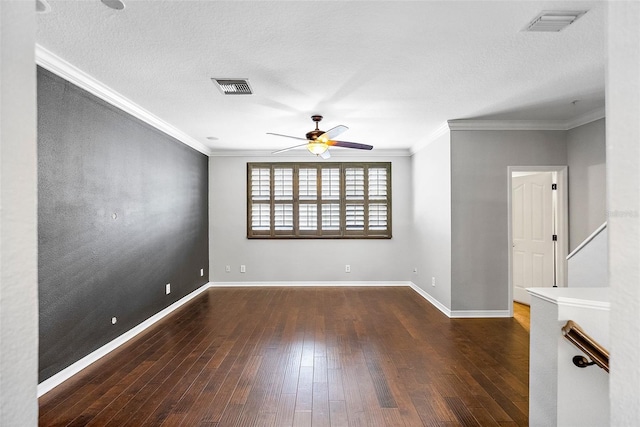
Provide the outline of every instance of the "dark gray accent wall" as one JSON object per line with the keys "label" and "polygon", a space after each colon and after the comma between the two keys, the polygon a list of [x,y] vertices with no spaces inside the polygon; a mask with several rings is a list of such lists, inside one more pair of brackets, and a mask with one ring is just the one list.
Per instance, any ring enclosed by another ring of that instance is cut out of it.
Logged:
{"label": "dark gray accent wall", "polygon": [[[38,205],[39,267],[39,381],[44,380],[132,328],[207,282],[208,275],[208,157],[198,152],[40,67],[38,73]],[[165,295],[166,283],[171,283],[171,294]],[[112,317],[117,317],[117,323],[112,325]]]}

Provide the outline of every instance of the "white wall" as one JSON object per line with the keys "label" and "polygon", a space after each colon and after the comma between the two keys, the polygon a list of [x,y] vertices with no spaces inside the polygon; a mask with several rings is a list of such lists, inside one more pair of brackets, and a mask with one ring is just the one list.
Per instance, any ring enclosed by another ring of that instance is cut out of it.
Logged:
{"label": "white wall", "polygon": [[0,426],[37,426],[38,411],[36,394],[38,361],[37,238],[36,111],[35,24],[34,3],[26,1],[0,1],[0,400]]}
{"label": "white wall", "polygon": [[[308,282],[341,281],[345,282],[364,281],[376,282],[409,281],[412,273],[411,228],[411,161],[409,156],[384,157],[376,156],[340,157],[335,149],[331,161],[392,161],[392,239],[295,239],[275,240],[246,238],[246,162],[284,161],[318,161],[315,157],[305,153],[300,157],[277,156],[254,157],[210,157],[209,201],[210,205],[210,281],[215,282]],[[345,273],[345,264],[351,265],[351,273]],[[246,266],[246,273],[239,273],[241,264]],[[225,273],[225,265],[231,265],[231,273]]]}
{"label": "white wall", "polygon": [[611,426],[638,425],[640,418],[640,326],[640,122],[640,25],[640,2],[616,1],[608,3],[606,107],[607,111],[607,166],[609,254],[609,278],[611,290],[611,373],[610,380]]}
{"label": "white wall", "polygon": [[567,273],[568,271],[567,284],[568,287],[606,287],[609,285],[608,278],[608,229],[604,228],[584,246],[567,260]]}
{"label": "white wall", "polygon": [[[607,426],[610,417],[609,390],[609,373],[596,366],[585,368],[579,368],[574,365],[572,360],[575,355],[584,355],[581,351],[556,331],[556,335],[558,343],[558,376],[557,380],[558,388],[558,426]],[[609,349],[609,325],[610,313],[608,309],[593,309],[585,307],[564,305],[560,307],[558,318],[564,326],[568,320],[573,320],[591,337],[605,348]],[[601,287],[598,291],[607,289]]]}
{"label": "white wall", "polygon": [[451,189],[452,193],[451,224],[452,234],[451,249],[452,257],[451,302],[452,310],[509,310],[508,291],[508,191],[508,166],[527,166],[566,165],[565,131],[483,131],[451,130]]}
{"label": "white wall", "polygon": [[569,229],[569,252],[573,251],[580,243],[606,221],[606,157],[605,134],[605,119],[601,119],[572,129],[567,132],[567,161],[569,173]]}
{"label": "white wall", "polygon": [[536,351],[530,350],[529,374],[529,426],[534,427],[544,427],[557,425],[558,369],[558,338],[561,324],[558,320],[558,305],[548,300],[539,298],[534,295],[531,299],[530,314],[530,348]]}
{"label": "white wall", "polygon": [[[419,270],[411,277],[414,283],[448,309],[451,310],[451,167],[450,134],[447,132],[412,156],[413,206],[413,216],[412,237],[414,241],[414,265]],[[432,286],[432,277],[436,277],[436,287]]]}

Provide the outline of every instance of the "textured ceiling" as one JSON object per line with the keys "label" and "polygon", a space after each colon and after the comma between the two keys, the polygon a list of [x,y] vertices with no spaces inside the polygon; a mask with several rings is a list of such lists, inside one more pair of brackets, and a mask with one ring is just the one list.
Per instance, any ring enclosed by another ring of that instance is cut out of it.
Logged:
{"label": "textured ceiling", "polygon": [[[126,8],[120,12],[107,8],[99,0],[50,1],[51,13],[38,15],[37,43],[214,151],[223,150],[273,150],[295,145],[296,141],[265,135],[270,132],[302,136],[314,127],[309,116],[316,113],[324,115],[321,130],[340,124],[350,127],[339,139],[371,144],[377,149],[405,149],[418,145],[447,120],[466,118],[568,120],[604,106],[604,4],[600,2],[562,1],[536,2],[516,1],[376,2],[304,1],[300,2],[142,1],[125,0]],[[521,31],[541,10],[582,9],[590,11],[561,33],[533,33]],[[248,78],[255,94],[248,96],[223,96],[210,78]]]}

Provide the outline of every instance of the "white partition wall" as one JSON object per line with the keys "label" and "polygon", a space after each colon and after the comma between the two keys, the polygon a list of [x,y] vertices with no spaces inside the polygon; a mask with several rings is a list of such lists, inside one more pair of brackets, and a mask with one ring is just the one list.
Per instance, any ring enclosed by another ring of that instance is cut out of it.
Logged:
{"label": "white partition wall", "polygon": [[609,251],[609,277],[611,289],[611,364],[611,426],[637,425],[640,418],[640,332],[640,241],[640,122],[640,25],[640,1],[610,1],[608,5],[607,55],[608,59],[606,97],[607,119],[607,172]]}
{"label": "white partition wall", "polygon": [[36,91],[34,48],[35,44],[35,3],[27,1],[0,1],[0,397],[0,425],[4,427],[25,427],[37,425],[38,408],[36,400],[38,343],[37,254]]}

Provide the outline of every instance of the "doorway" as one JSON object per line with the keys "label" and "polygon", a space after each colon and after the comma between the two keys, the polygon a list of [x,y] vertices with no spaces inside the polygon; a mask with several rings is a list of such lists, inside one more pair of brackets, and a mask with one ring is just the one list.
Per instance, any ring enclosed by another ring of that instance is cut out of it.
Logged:
{"label": "doorway", "polygon": [[544,287],[565,286],[566,257],[568,240],[567,231],[568,202],[567,197],[567,166],[516,167],[508,167],[508,206],[509,302],[509,307],[512,312],[514,301],[530,305],[530,296],[525,289],[531,287]]}

